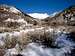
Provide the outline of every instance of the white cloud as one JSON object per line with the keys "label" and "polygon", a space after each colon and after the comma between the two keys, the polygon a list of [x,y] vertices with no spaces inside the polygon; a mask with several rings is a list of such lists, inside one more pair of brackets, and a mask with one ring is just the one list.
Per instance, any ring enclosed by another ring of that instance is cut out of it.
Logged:
{"label": "white cloud", "polygon": [[35,18],[42,19],[49,17],[50,16],[46,13],[29,13],[31,14],[27,14]]}

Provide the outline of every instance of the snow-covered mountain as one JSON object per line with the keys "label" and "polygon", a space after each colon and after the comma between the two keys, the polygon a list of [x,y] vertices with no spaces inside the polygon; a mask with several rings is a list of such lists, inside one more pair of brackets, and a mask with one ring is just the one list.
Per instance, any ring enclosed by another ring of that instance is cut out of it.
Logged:
{"label": "snow-covered mountain", "polygon": [[46,13],[30,13],[27,15],[29,15],[35,18],[40,19],[44,19],[50,16]]}
{"label": "snow-covered mountain", "polygon": [[3,4],[4,5],[0,5],[0,8],[5,11],[16,13],[16,14],[21,13],[19,10],[12,6],[10,6]]}

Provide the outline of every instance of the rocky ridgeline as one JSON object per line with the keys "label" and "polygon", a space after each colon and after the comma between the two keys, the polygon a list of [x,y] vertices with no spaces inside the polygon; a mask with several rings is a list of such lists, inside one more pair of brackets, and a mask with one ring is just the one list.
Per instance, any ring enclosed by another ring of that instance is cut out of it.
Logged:
{"label": "rocky ridgeline", "polygon": [[70,7],[66,9],[61,12],[60,12],[54,16],[53,17],[49,17],[44,20],[41,21],[46,21],[42,24],[46,23],[44,24],[49,25],[55,26],[56,24],[56,26],[60,25],[65,26],[63,25],[71,26],[75,26],[75,6],[73,5],[74,6],[70,6]]}

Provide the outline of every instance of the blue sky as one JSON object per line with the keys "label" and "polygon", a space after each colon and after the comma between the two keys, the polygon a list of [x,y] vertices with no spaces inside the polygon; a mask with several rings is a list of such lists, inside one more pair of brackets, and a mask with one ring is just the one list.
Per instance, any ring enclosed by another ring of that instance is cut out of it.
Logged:
{"label": "blue sky", "polygon": [[0,4],[5,4],[15,6],[19,9],[26,13],[46,13],[50,14],[54,12],[64,10],[62,9],[66,8],[71,5],[75,4],[75,0],[0,0]]}

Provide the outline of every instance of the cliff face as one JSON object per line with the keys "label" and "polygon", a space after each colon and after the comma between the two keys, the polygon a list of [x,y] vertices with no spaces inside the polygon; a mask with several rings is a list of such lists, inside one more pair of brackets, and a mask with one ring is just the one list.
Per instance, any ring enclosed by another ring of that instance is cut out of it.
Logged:
{"label": "cliff face", "polygon": [[75,24],[75,6],[70,6],[70,7],[57,14],[53,17],[49,17],[42,21],[46,21],[44,22],[48,25],[63,25],[74,26]]}

